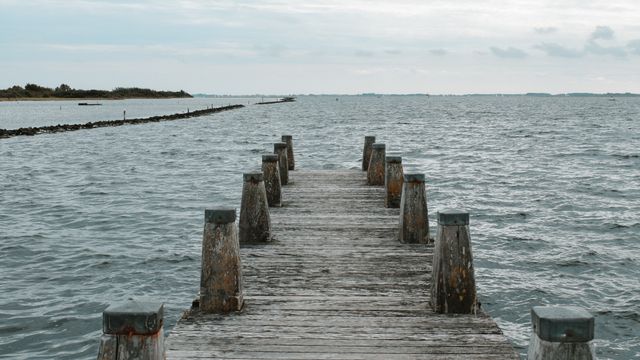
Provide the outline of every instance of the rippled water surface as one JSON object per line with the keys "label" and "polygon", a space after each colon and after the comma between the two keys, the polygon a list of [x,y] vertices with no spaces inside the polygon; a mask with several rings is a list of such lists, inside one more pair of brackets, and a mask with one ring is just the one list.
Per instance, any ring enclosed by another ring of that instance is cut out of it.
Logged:
{"label": "rippled water surface", "polygon": [[[166,303],[166,328],[170,328],[198,291],[203,208],[218,205],[239,207],[243,171],[259,167],[261,153],[270,152],[281,134],[293,134],[297,169],[359,168],[363,135],[375,135],[391,151],[402,155],[406,167],[426,172],[431,223],[438,208],[463,207],[469,210],[480,300],[521,353],[527,347],[530,330],[529,310],[532,305],[563,304],[583,306],[596,316],[596,347],[600,358],[629,359],[640,355],[640,99],[499,97],[326,97],[299,97],[298,102],[246,108],[192,119],[0,140],[0,357],[23,359],[95,359],[101,328],[101,312],[111,303],[129,297],[151,296]],[[0,103],[0,128],[57,124],[61,105],[46,107],[42,103],[21,103],[9,119]],[[137,100],[127,104],[127,112],[152,116],[150,108],[172,107],[171,100],[155,101]],[[97,120],[90,116],[83,118],[74,107],[74,119],[80,122]],[[14,126],[17,119],[31,124]],[[222,102],[246,103],[247,99]]]}

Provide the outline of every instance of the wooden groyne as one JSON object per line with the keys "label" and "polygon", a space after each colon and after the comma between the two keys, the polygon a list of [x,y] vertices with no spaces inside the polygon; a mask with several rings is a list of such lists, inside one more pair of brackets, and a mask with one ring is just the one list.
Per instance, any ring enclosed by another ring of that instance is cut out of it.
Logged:
{"label": "wooden groyne", "polygon": [[230,105],[213,108],[209,108],[193,111],[189,111],[185,113],[180,113],[142,118],[137,118],[117,120],[110,120],[90,122],[82,124],[69,124],[38,127],[27,127],[16,129],[0,129],[0,138],[8,138],[18,136],[31,136],[35,135],[53,133],[73,131],[96,128],[140,124],[156,122],[176,120],[197,117],[244,107],[244,105]]}
{"label": "wooden groyne", "polygon": [[[218,208],[205,210],[202,255],[202,271],[199,295],[165,339],[160,336],[162,329],[162,308],[153,303],[143,305],[135,302],[109,307],[104,314],[105,322],[99,360],[141,358],[154,360],[173,359],[519,359],[518,355],[495,322],[481,307],[477,299],[470,235],[469,213],[458,210],[437,211],[437,236],[430,239],[424,173],[402,173],[401,158],[384,156],[385,145],[368,141],[363,154],[370,156],[366,172],[354,170],[332,171],[291,171],[284,183],[279,169],[290,169],[286,155],[292,148],[291,138],[286,142],[275,145],[277,156],[263,155],[263,170],[243,173],[243,189],[239,223],[236,227],[236,209]],[[532,312],[533,335],[529,351],[529,359],[593,359],[593,317],[583,309],[568,307],[533,307]],[[388,168],[393,173],[379,186],[380,172]],[[110,357],[116,347],[113,343],[125,344],[117,350],[125,357]],[[397,190],[400,179],[404,181],[401,191]],[[157,351],[163,345],[165,353]]]}

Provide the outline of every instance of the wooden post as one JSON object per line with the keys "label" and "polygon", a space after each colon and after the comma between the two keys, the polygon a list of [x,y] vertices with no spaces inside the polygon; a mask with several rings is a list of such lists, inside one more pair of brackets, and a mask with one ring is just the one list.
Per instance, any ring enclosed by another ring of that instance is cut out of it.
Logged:
{"label": "wooden post", "polygon": [[236,214],[236,209],[206,209],[205,214],[205,221],[202,248],[202,260],[199,309],[206,313],[225,313],[242,310],[243,302],[243,283],[237,229],[235,224]]}
{"label": "wooden post", "polygon": [[287,147],[286,143],[274,143],[274,153],[278,155],[279,159],[279,169],[281,180],[281,185],[288,185],[288,171],[289,165],[288,167]]}
{"label": "wooden post", "polygon": [[375,141],[375,136],[365,136],[364,149],[363,148],[362,170],[367,172],[369,164],[372,150],[372,146]]}
{"label": "wooden post", "polygon": [[282,135],[282,142],[286,143],[287,147],[287,151],[288,169],[293,171],[295,168],[294,151],[293,153],[292,136],[290,135]]}
{"label": "wooden post", "polygon": [[596,358],[592,341],[594,337],[594,319],[592,315],[582,308],[570,306],[534,306],[531,311],[533,330],[528,351],[528,360],[562,359],[577,359],[592,360]]}
{"label": "wooden post", "polygon": [[386,156],[385,161],[385,207],[390,208],[396,208],[400,207],[402,194],[403,178],[403,174],[402,157],[398,156]]}
{"label": "wooden post", "polygon": [[431,304],[434,310],[439,313],[452,313],[475,314],[477,305],[476,290],[470,237],[469,232],[469,213],[457,210],[445,210],[438,213],[438,228],[434,251],[431,288]]}
{"label": "wooden post", "polygon": [[124,302],[109,306],[103,313],[103,330],[97,360],[106,360],[137,359],[148,360],[158,360],[165,359],[163,324],[163,303],[145,302],[130,300]]}
{"label": "wooden post", "polygon": [[385,144],[379,143],[372,144],[371,156],[369,164],[367,171],[367,181],[368,185],[385,185]]}
{"label": "wooden post", "polygon": [[267,197],[268,205],[271,207],[280,207],[282,198],[281,183],[278,161],[278,154],[268,154],[262,156],[262,169]]}
{"label": "wooden post", "polygon": [[403,181],[400,205],[399,238],[400,242],[407,243],[429,243],[429,231],[428,212],[425,185],[425,178],[424,174],[416,173],[410,173],[408,174],[403,174]]}
{"label": "wooden post", "polygon": [[271,241],[271,224],[263,173],[260,171],[243,174],[243,184],[241,204],[239,224],[239,241],[241,244],[248,243],[265,243]]}

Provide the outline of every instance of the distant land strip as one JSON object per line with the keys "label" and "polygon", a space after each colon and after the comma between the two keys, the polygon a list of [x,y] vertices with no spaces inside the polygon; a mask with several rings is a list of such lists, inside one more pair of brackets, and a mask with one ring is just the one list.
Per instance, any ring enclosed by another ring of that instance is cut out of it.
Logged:
{"label": "distant land strip", "polygon": [[11,130],[5,129],[0,129],[0,139],[18,136],[31,136],[41,134],[64,132],[104,127],[113,127],[117,126],[139,124],[164,121],[183,119],[201,116],[219,112],[242,108],[245,105],[229,105],[227,106],[198,110],[185,113],[179,113],[168,115],[156,116],[145,118],[137,118],[118,120],[111,120],[91,122],[83,124],[69,124],[38,127],[28,127]]}
{"label": "distant land strip", "polygon": [[143,88],[134,87],[128,88],[122,87],[118,87],[112,90],[84,90],[71,88],[69,85],[62,84],[54,89],[34,84],[26,84],[24,88],[20,86],[16,85],[6,89],[0,89],[0,99],[9,101],[24,100],[62,100],[71,99],[104,99],[115,100],[135,98],[154,99],[177,98],[192,98],[193,96],[183,90],[177,91],[160,91]]}

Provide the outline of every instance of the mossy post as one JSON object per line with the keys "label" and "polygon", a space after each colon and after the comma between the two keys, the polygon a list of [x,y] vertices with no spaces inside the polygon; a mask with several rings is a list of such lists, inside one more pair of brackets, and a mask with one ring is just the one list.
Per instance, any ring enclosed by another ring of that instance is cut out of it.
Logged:
{"label": "mossy post", "polygon": [[286,143],[274,143],[274,153],[278,155],[279,163],[279,169],[281,181],[281,185],[288,185],[288,171],[289,165],[288,167],[287,147]]}
{"label": "mossy post", "polygon": [[243,184],[241,204],[239,224],[239,241],[241,244],[250,243],[265,243],[271,241],[271,222],[268,207],[268,203],[262,170],[243,174]]}
{"label": "mossy post", "polygon": [[287,147],[288,170],[295,170],[295,164],[293,147],[292,136],[290,135],[282,135],[282,142],[286,143]]}
{"label": "mossy post", "polygon": [[401,203],[403,180],[403,174],[402,157],[398,156],[386,156],[385,161],[385,207],[390,208],[399,208]]}
{"label": "mossy post", "polygon": [[262,156],[262,170],[264,177],[264,181],[268,204],[271,207],[280,207],[282,203],[282,193],[278,159],[278,154],[268,154]]}
{"label": "mossy post", "polygon": [[241,310],[243,303],[243,285],[238,236],[235,223],[236,215],[236,209],[205,209],[202,251],[202,260],[199,307],[202,312],[209,313],[227,313]]}
{"label": "mossy post", "polygon": [[571,359],[592,360],[596,358],[592,341],[594,337],[594,317],[584,309],[571,306],[534,306],[531,311],[533,330],[528,350],[528,360]]}
{"label": "mossy post", "polygon": [[429,243],[429,230],[428,213],[425,183],[425,175],[420,173],[403,174],[403,179],[402,192],[400,204],[399,241],[403,243]]}
{"label": "mossy post", "polygon": [[362,164],[362,169],[363,171],[367,171],[368,169],[372,148],[373,143],[375,143],[375,136],[365,136]]}
{"label": "mossy post", "polygon": [[476,287],[469,229],[469,213],[458,210],[446,210],[437,213],[438,227],[434,250],[431,289],[431,304],[435,312],[445,313],[475,314],[477,309]]}
{"label": "mossy post", "polygon": [[386,148],[385,144],[379,143],[373,143],[372,146],[371,155],[369,165],[367,171],[367,181],[368,185],[377,185],[375,186],[385,185],[385,154]]}
{"label": "mossy post", "polygon": [[163,324],[163,303],[131,300],[109,306],[103,313],[103,332],[97,358],[99,360],[133,359],[154,360],[161,360],[165,359]]}

